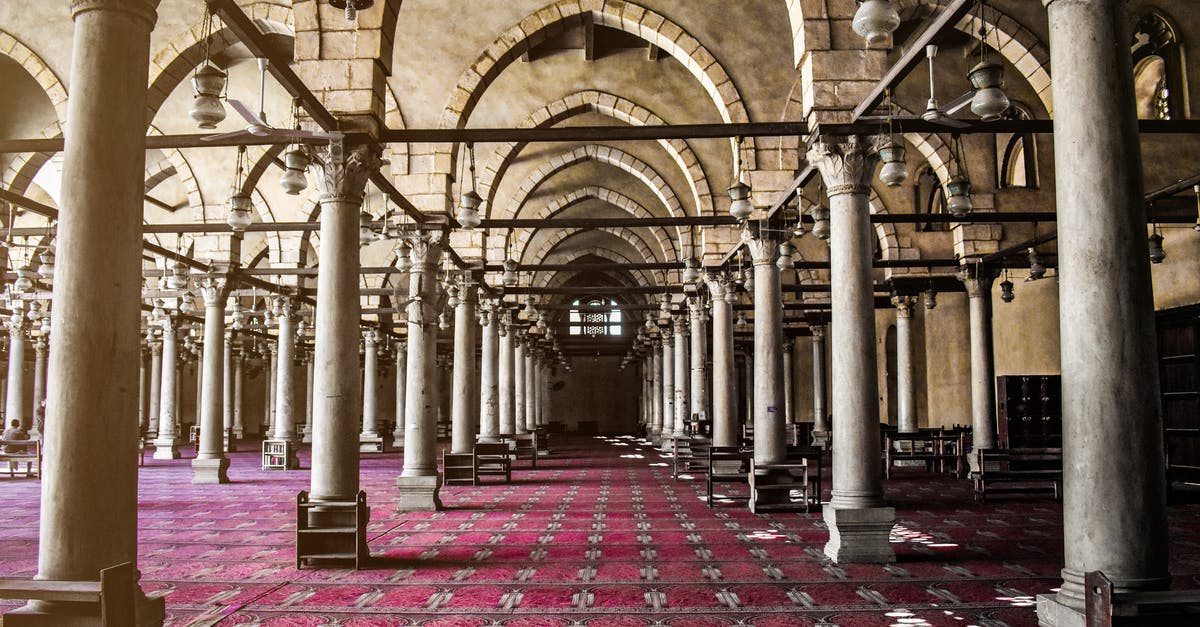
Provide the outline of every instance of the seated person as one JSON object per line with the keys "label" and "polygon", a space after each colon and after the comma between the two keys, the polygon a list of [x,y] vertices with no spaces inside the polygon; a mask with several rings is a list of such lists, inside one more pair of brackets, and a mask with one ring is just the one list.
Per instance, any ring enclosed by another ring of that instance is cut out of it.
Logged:
{"label": "seated person", "polygon": [[[4,430],[2,435],[0,435],[0,439],[7,440],[30,440],[29,432],[21,428],[19,419],[13,419],[10,424],[10,427]],[[27,452],[27,447],[23,445],[7,444],[3,448],[3,452],[8,453],[23,453]]]}

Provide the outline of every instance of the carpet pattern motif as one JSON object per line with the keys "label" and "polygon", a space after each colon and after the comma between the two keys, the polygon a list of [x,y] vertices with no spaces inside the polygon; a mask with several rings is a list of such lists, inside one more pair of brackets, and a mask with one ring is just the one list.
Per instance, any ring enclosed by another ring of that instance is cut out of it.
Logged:
{"label": "carpet pattern motif", "polygon": [[[396,514],[394,481],[402,462],[398,453],[363,455],[361,477],[373,513],[368,533],[373,563],[365,570],[294,568],[294,496],[309,483],[307,470],[262,472],[255,453],[233,453],[232,486],[191,485],[189,460],[148,461],[140,474],[139,563],[146,592],[166,598],[169,625],[321,625],[530,626],[754,625],[763,626],[980,625],[986,627],[1036,625],[1033,597],[1059,584],[1062,549],[1061,507],[1048,499],[972,502],[969,483],[919,472],[902,472],[886,486],[899,519],[892,535],[899,561],[892,565],[835,565],[821,553],[826,534],[819,512],[752,515],[742,503],[723,502],[710,509],[704,503],[704,478],[672,479],[668,459],[632,437],[564,440],[533,470],[520,462],[512,484],[443,487],[444,512]],[[0,492],[10,502],[0,520],[0,576],[31,576],[36,573],[38,481],[0,479]],[[1200,506],[1172,507],[1172,566],[1176,588],[1200,588]]]}

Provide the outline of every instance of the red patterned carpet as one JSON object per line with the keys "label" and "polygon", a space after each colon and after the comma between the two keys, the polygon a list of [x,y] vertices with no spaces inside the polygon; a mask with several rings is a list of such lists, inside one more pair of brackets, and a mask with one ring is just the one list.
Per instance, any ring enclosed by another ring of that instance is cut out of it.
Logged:
{"label": "red patterned carpet", "polygon": [[[614,438],[561,441],[535,471],[520,463],[512,485],[443,487],[444,512],[396,514],[394,480],[400,465],[399,454],[364,455],[361,480],[373,512],[368,535],[374,562],[367,570],[293,568],[294,494],[308,485],[308,471],[262,472],[254,453],[233,454],[232,486],[192,486],[189,460],[147,462],[140,475],[140,566],[146,591],[166,597],[169,625],[397,625],[460,626],[823,625],[854,626],[893,625],[1035,625],[1033,596],[1057,586],[1061,556],[1061,512],[1058,504],[1045,499],[972,502],[968,483],[914,472],[889,481],[887,491],[899,514],[894,539],[899,561],[888,566],[830,564],[820,551],[826,535],[819,513],[753,515],[740,503],[705,507],[702,480],[673,480],[666,459],[639,441]],[[0,478],[0,493],[8,503],[0,520],[0,576],[32,576],[36,571],[38,481]],[[1200,506],[1172,507],[1172,563],[1176,587],[1200,587]]]}

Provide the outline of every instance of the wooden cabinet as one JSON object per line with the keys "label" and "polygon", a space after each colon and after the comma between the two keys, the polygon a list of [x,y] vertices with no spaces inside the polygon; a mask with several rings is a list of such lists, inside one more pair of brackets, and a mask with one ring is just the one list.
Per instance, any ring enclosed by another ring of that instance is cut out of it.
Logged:
{"label": "wooden cabinet", "polygon": [[1062,444],[1061,376],[1057,375],[1005,375],[996,377],[997,427],[997,443],[1000,448],[1060,448]]}
{"label": "wooden cabinet", "polygon": [[1161,311],[1157,316],[1160,387],[1168,481],[1200,482],[1200,348],[1197,341],[1200,337],[1200,305]]}

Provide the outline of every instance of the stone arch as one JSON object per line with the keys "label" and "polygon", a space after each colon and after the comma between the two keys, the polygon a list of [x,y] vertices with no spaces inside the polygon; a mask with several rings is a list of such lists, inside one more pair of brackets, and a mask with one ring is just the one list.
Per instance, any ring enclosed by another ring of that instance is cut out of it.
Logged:
{"label": "stone arch", "polygon": [[[659,13],[625,0],[559,0],[529,15],[502,34],[462,73],[444,111],[440,126],[444,128],[464,128],[477,103],[489,86],[505,68],[534,46],[572,26],[582,23],[585,14],[590,15],[593,23],[626,32],[653,44],[682,64],[710,95],[721,118],[726,123],[751,121],[736,85],[713,54],[680,26]],[[754,169],[754,142],[748,138],[743,144],[743,165],[749,169]],[[438,149],[450,151],[454,164],[457,145]]]}
{"label": "stone arch", "polygon": [[823,0],[785,0],[790,25],[793,37],[793,68],[799,68],[806,50],[828,50],[831,46],[829,21],[826,16],[826,8]]}
{"label": "stone arch", "polygon": [[[67,117],[67,88],[51,68],[40,56],[10,33],[0,30],[0,54],[10,58],[21,67],[39,84],[55,112],[56,119],[41,131],[42,136],[48,138],[62,137],[63,125]],[[24,194],[42,166],[52,158],[53,153],[27,153],[15,157],[7,167],[3,180],[4,187],[15,193]]]}
{"label": "stone arch", "polygon": [[[543,258],[538,260],[539,263],[570,264],[584,257],[596,257],[616,263],[632,264],[637,262],[611,249],[599,247],[592,247],[585,249],[579,249],[568,251],[551,251]],[[645,270],[630,270],[629,272],[635,276],[641,278],[641,284],[647,286],[654,286],[653,274]],[[546,285],[549,279],[542,280],[541,276],[547,276],[556,273],[543,273],[538,275],[539,278],[535,280],[535,285],[542,286]]]}
{"label": "stone arch", "polygon": [[[653,125],[664,125],[665,121],[651,111],[625,98],[597,90],[585,90],[568,95],[535,111],[518,126],[539,128],[552,126],[564,120],[584,113],[595,112],[634,126]],[[715,215],[712,195],[707,179],[698,159],[688,143],[683,140],[659,140],[659,143],[679,166],[689,183],[697,212]],[[525,147],[524,143],[510,142],[500,146],[494,153],[495,157],[482,170],[479,182],[479,188],[489,210],[493,202],[497,184],[515,157]]]}
{"label": "stone arch", "polygon": [[626,227],[605,227],[596,229],[584,229],[580,228],[566,229],[556,229],[551,235],[548,240],[541,245],[537,251],[530,251],[530,242],[526,242],[521,248],[517,259],[522,263],[531,263],[527,260],[544,258],[565,240],[573,236],[591,231],[598,231],[610,234],[629,242],[647,262],[656,262],[668,260],[668,252],[664,250],[660,251],[663,256],[656,255],[652,248],[641,235]]}

